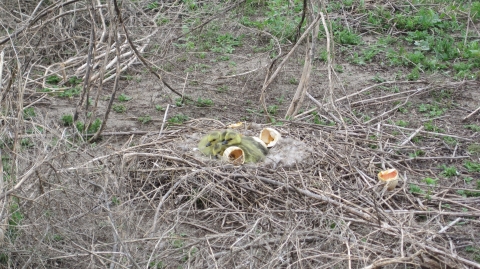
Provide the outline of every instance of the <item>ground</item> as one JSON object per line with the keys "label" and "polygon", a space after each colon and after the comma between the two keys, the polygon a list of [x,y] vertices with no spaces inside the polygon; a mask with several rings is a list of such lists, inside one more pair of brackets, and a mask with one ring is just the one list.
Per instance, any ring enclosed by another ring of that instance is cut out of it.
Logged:
{"label": "ground", "polygon": [[[0,268],[40,267],[71,268],[123,267],[162,268],[398,268],[480,268],[480,96],[478,85],[480,66],[480,1],[302,1],[298,0],[194,1],[87,1],[0,3],[0,105],[0,152],[2,159],[0,186]],[[241,133],[255,137],[263,127],[276,128],[283,138],[262,163],[235,166],[203,155],[195,148],[202,135],[242,121]],[[387,191],[377,178],[378,172],[392,167],[399,171],[399,182],[392,191]],[[287,111],[291,104],[300,104],[294,114]],[[295,99],[297,90],[302,100]]]}

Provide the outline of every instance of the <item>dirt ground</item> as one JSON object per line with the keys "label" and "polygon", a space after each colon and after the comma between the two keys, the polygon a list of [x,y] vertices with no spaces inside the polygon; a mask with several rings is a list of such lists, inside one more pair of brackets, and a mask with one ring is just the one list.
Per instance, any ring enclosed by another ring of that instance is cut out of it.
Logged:
{"label": "dirt ground", "polygon": [[[0,53],[0,156],[0,268],[398,268],[480,268],[480,125],[478,77],[460,76],[459,64],[468,61],[460,57],[432,71],[425,65],[412,65],[415,45],[405,45],[404,64],[394,64],[391,50],[410,34],[391,18],[383,32],[371,26],[373,13],[383,9],[399,16],[412,5],[413,14],[425,6],[446,16],[441,21],[452,21],[452,12],[443,1],[354,1],[348,2],[304,1],[310,5],[299,35],[288,36],[289,19],[294,18],[293,34],[302,15],[303,1],[87,1],[0,3]],[[239,133],[256,137],[264,127],[278,129],[283,137],[263,162],[235,166],[199,153],[197,144],[204,135],[242,121]],[[388,192],[377,178],[378,172],[395,167],[399,173],[398,186]],[[472,19],[468,29],[476,33],[464,42],[478,39],[476,16],[464,10],[458,2],[458,21]],[[342,42],[339,24],[358,34],[360,41],[355,45]],[[286,116],[298,90],[303,90],[301,104],[295,114]],[[97,139],[91,140],[98,128],[97,118],[105,124]],[[286,24],[274,29],[278,13]],[[478,74],[478,66],[472,64],[468,74]],[[386,36],[399,39],[393,42],[383,43]],[[370,59],[365,56],[369,49],[377,54]],[[328,41],[324,26],[331,29]]]}

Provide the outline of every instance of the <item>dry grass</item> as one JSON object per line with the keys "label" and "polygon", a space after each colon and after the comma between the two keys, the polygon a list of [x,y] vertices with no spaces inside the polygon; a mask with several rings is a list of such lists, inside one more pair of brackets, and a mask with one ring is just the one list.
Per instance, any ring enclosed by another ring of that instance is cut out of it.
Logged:
{"label": "dry grass", "polygon": [[[436,83],[416,82],[384,82],[363,90],[390,84],[416,88],[396,95],[373,98],[356,93],[342,95],[330,59],[328,66],[329,103],[324,105],[307,93],[326,121],[339,123],[334,127],[309,123],[315,116],[306,112],[276,128],[285,136],[300,141],[309,146],[307,159],[290,166],[250,165],[236,167],[203,157],[193,150],[200,136],[209,130],[225,128],[220,121],[196,118],[181,125],[170,125],[161,131],[102,132],[103,138],[92,144],[74,128],[62,126],[42,105],[57,102],[54,96],[34,90],[48,87],[47,78],[55,73],[61,79],[54,90],[60,92],[70,88],[68,78],[74,76],[88,78],[89,83],[82,83],[82,95],[69,103],[80,119],[88,122],[87,112],[92,112],[108,122],[107,112],[111,106],[97,104],[106,88],[112,101],[120,84],[120,73],[134,68],[138,55],[145,55],[154,44],[166,49],[157,52],[163,64],[172,55],[179,56],[171,44],[181,36],[175,21],[187,8],[177,1],[163,4],[152,11],[127,1],[117,11],[109,0],[107,4],[81,0],[25,7],[20,26],[14,27],[16,15],[6,13],[13,3],[0,4],[2,24],[15,30],[11,38],[0,40],[0,48],[5,55],[0,65],[4,71],[0,86],[1,107],[0,226],[0,268],[312,268],[480,268],[464,247],[479,244],[480,224],[480,198],[462,197],[457,191],[474,191],[451,181],[433,185],[421,184],[425,177],[439,177],[438,162],[461,165],[474,157],[467,155],[464,144],[452,151],[441,137],[452,137],[461,142],[472,142],[477,138],[455,133],[438,134],[415,128],[403,128],[390,124],[387,119],[398,107],[378,114],[367,122],[345,122],[345,118],[353,118],[352,106],[383,105],[391,96],[403,102],[442,88],[461,89],[474,86],[475,82]],[[194,79],[207,79],[198,74],[189,80],[155,66],[147,58],[142,60],[143,67],[155,73],[165,91],[185,97],[181,86]],[[391,192],[386,192],[376,178],[378,170],[394,167],[401,172],[399,185]],[[422,157],[407,157],[418,148],[410,142],[414,133],[425,137]],[[24,108],[39,107],[37,116],[24,117]],[[156,27],[156,21],[167,13],[172,23]],[[267,74],[264,85],[272,82],[271,72],[251,69],[259,76]],[[216,14],[196,14],[206,25]],[[229,11],[243,2],[232,2],[219,12]],[[422,188],[423,192],[411,191],[412,183]],[[301,85],[308,85],[309,73],[305,75]],[[120,13],[124,21],[115,21],[114,17]],[[258,97],[268,89],[265,85],[264,90],[254,93]],[[236,76],[225,81],[235,84]],[[170,87],[165,76],[174,82]],[[130,44],[124,31],[129,31]],[[90,96],[95,102],[87,105]]]}

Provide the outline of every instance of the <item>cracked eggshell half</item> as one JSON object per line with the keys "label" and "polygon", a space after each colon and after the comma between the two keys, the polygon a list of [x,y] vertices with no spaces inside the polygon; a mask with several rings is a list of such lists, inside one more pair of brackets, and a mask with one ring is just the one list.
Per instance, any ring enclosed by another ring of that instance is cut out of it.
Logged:
{"label": "cracked eggshell half", "polygon": [[245,160],[245,157],[244,152],[241,148],[234,146],[233,146],[226,148],[223,154],[223,160],[229,163],[231,163],[235,165],[239,165],[244,164]]}
{"label": "cracked eggshell half", "polygon": [[378,174],[378,178],[381,182],[386,183],[386,186],[388,191],[392,191],[396,186],[398,182],[398,171],[395,169],[387,169],[389,170],[380,171]]}
{"label": "cracked eggshell half", "polygon": [[266,145],[269,148],[273,147],[278,141],[281,137],[281,134],[276,130],[272,128],[264,128],[261,132],[259,137]]}

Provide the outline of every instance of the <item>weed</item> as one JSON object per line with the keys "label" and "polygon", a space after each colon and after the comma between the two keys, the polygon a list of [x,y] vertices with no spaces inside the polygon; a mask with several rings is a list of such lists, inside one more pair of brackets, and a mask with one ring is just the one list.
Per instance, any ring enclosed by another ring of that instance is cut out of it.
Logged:
{"label": "weed", "polygon": [[158,2],[154,1],[156,2],[152,2],[147,5],[147,9],[154,10],[154,9],[158,9],[159,6]]}
{"label": "weed", "polygon": [[234,52],[235,48],[233,47],[241,46],[241,38],[237,37],[234,37],[231,33],[227,33],[223,35],[219,35],[216,40],[216,42],[217,46],[212,47],[211,50],[213,52],[222,53],[226,53],[230,54]]}
{"label": "weed", "polygon": [[334,37],[335,41],[341,44],[346,45],[358,45],[362,42],[362,38],[358,35],[350,31],[351,30],[343,29],[345,30],[338,31],[334,33]]}
{"label": "weed", "polygon": [[432,121],[428,121],[430,122],[425,122],[424,125],[425,130],[428,131],[432,132],[443,133],[444,131],[444,130],[440,128],[435,125],[434,125]]}
{"label": "weed", "polygon": [[475,132],[480,132],[480,127],[479,125],[471,124],[469,125],[465,125],[464,128],[467,129],[471,130]]}
{"label": "weed", "polygon": [[440,108],[438,104],[430,105],[432,104],[423,104],[423,103],[419,105],[419,112],[424,113],[428,113],[428,116],[432,118],[441,116],[447,109],[445,108]]}
{"label": "weed", "polygon": [[149,268],[153,269],[154,268],[158,269],[162,269],[166,268],[166,266],[162,261],[156,262],[157,261],[154,261],[150,262],[150,263],[148,267]]}
{"label": "weed", "polygon": [[271,105],[267,107],[267,112],[272,115],[278,114],[277,113],[278,109],[278,106],[276,105]]}
{"label": "weed", "polygon": [[296,78],[290,78],[288,82],[290,83],[288,84],[297,85],[298,85],[298,79]]}
{"label": "weed", "polygon": [[90,126],[88,130],[89,133],[94,133],[98,131],[100,129],[102,122],[98,117]]}
{"label": "weed", "polygon": [[158,111],[165,111],[165,107],[164,109],[161,105],[156,104],[158,105],[155,105],[155,109]]}
{"label": "weed", "polygon": [[421,156],[424,156],[425,154],[425,152],[421,150],[418,150],[414,151],[415,152],[409,154],[409,157],[413,158]]}
{"label": "weed", "polygon": [[75,96],[79,96],[81,91],[82,90],[78,87],[76,87],[64,91],[58,94],[59,97],[68,98],[73,98]]}
{"label": "weed", "polygon": [[202,107],[206,107],[213,106],[214,104],[212,99],[206,99],[198,98],[197,103],[196,101],[197,106]]}
{"label": "weed", "polygon": [[71,77],[68,80],[68,85],[75,86],[81,83],[82,81],[81,79],[75,76]]}
{"label": "weed", "polygon": [[407,121],[401,120],[399,120],[395,122],[396,125],[402,127],[407,127],[409,123]]}
{"label": "weed", "polygon": [[61,120],[64,126],[69,126],[73,125],[73,115],[69,114],[64,114],[63,116],[62,114]]}
{"label": "weed", "polygon": [[278,98],[276,98],[277,103],[280,105],[282,105],[284,103],[285,99],[284,100],[284,95],[282,95]]}
{"label": "weed", "polygon": [[447,167],[446,165],[442,165],[439,167],[443,169],[443,171],[441,173],[442,176],[449,177],[455,176],[459,174],[454,166]]}
{"label": "weed", "polygon": [[133,98],[129,96],[122,93],[118,98],[119,101],[122,102],[126,102],[132,99]]}
{"label": "weed", "polygon": [[219,92],[227,92],[228,90],[228,86],[224,85],[220,86],[217,88],[218,93]]}
{"label": "weed", "polygon": [[29,138],[22,138],[20,141],[20,145],[24,148],[30,148],[34,146],[34,145],[33,141]]}
{"label": "weed", "polygon": [[436,184],[438,180],[439,179],[435,179],[427,177],[427,178],[424,179],[424,182],[428,185],[436,185]]}
{"label": "weed", "polygon": [[35,111],[33,107],[28,107],[23,110],[23,117],[25,120],[29,120],[36,116],[36,115]]}
{"label": "weed", "polygon": [[379,74],[375,74],[375,75],[371,80],[374,82],[378,83],[382,83],[386,81],[387,80],[381,77],[380,76]]}
{"label": "weed", "polygon": [[471,144],[467,147],[467,151],[471,154],[480,154],[480,144],[479,144],[473,143],[475,144]]}
{"label": "weed", "polygon": [[137,119],[140,123],[145,124],[149,123],[151,121],[151,117],[148,115],[144,116],[141,116],[137,118]]}
{"label": "weed", "polygon": [[419,69],[416,67],[410,72],[411,73],[406,76],[407,80],[414,81],[419,79],[420,75]]}
{"label": "weed", "polygon": [[473,178],[471,177],[465,177],[464,180],[466,183],[469,183],[473,181]]}
{"label": "weed", "polygon": [[178,114],[168,119],[168,122],[174,124],[180,124],[188,120],[189,119],[188,116],[182,114]]}
{"label": "weed", "polygon": [[452,137],[446,136],[444,136],[443,139],[448,145],[456,145],[458,143],[456,139]]}
{"label": "weed", "polygon": [[480,163],[472,162],[470,161],[466,161],[464,164],[465,167],[467,168],[468,172],[480,172]]}
{"label": "weed", "polygon": [[126,112],[127,108],[122,104],[114,104],[116,105],[112,105],[114,106],[112,107],[115,112],[118,113],[122,113]]}
{"label": "weed", "polygon": [[49,84],[53,85],[57,85],[61,80],[61,78],[59,76],[55,75],[51,75],[46,78],[46,82]]}
{"label": "weed", "polygon": [[410,184],[410,192],[414,194],[420,194],[425,193],[419,186],[414,184]]}

